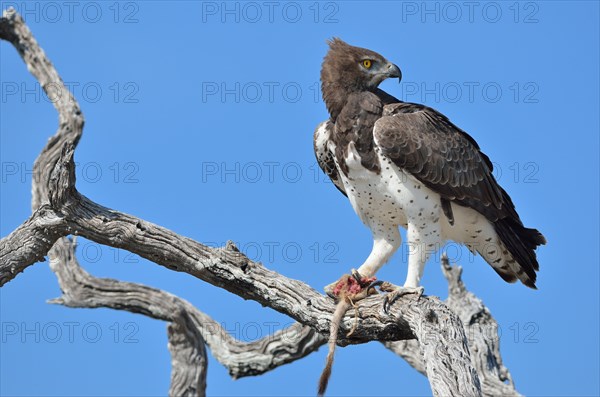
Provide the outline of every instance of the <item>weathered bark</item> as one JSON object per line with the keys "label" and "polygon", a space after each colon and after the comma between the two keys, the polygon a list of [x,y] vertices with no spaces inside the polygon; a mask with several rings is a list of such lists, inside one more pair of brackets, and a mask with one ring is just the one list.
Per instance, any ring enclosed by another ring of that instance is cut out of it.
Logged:
{"label": "weathered bark", "polygon": [[[499,349],[498,324],[480,299],[473,294],[467,291],[461,278],[462,268],[458,266],[451,266],[446,255],[442,255],[442,270],[448,282],[449,296],[445,302],[448,307],[460,317],[468,340],[472,362],[478,373],[481,383],[481,388],[483,396],[521,396],[515,389],[510,373],[503,364]],[[422,374],[427,375],[425,362],[420,352],[419,341],[415,340],[402,340],[404,341],[383,342],[386,347],[403,358],[414,368]]]}
{"label": "weathered bark", "polygon": [[472,293],[467,290],[461,278],[462,267],[450,265],[446,256],[442,256],[442,269],[449,286],[449,295],[446,303],[451,310],[458,315],[464,326],[467,336],[473,365],[477,368],[481,383],[482,394],[492,396],[521,396],[515,390],[513,381],[509,371],[503,364],[499,349],[498,324],[482,301]]}
{"label": "weathered bark", "polygon": [[0,286],[13,279],[16,275],[35,262],[43,262],[47,253],[57,240],[63,235],[64,225],[62,217],[55,212],[49,205],[45,205],[38,208],[28,220],[7,236],[0,240]]}
{"label": "weathered bark", "polygon": [[196,329],[185,315],[168,325],[168,347],[171,353],[172,363],[171,381],[169,392],[169,396],[182,396],[189,397],[206,395],[206,388],[207,360],[206,349],[201,337],[196,333]]}
{"label": "weathered bark", "polygon": [[[52,252],[48,250],[63,234],[62,229],[63,224],[60,214],[53,212],[49,206],[39,207],[49,202],[49,184],[53,170],[65,145],[69,143],[76,145],[81,136],[84,122],[84,118],[78,103],[64,84],[58,73],[37,42],[19,14],[13,9],[4,10],[0,23],[0,39],[8,41],[14,46],[29,70],[49,97],[53,98],[52,102],[58,113],[58,130],[50,139],[35,162],[33,169],[32,196],[32,210],[35,214],[13,233],[0,241],[0,286],[13,279],[28,266],[42,259],[47,254],[52,258]],[[45,216],[36,219],[36,214],[43,211]]]}
{"label": "weathered bark", "polygon": [[[171,395],[204,395],[206,384],[206,345],[220,363],[226,366],[233,377],[256,375],[306,356],[326,342],[334,303],[304,283],[284,277],[247,258],[232,244],[219,248],[211,248],[146,221],[99,205],[79,193],[75,187],[74,150],[81,136],[84,120],[78,105],[18,14],[8,9],[0,20],[0,37],[14,45],[30,71],[46,91],[60,92],[60,98],[53,102],[59,114],[59,127],[34,164],[32,207],[34,212],[31,218],[0,242],[0,286],[11,280],[24,269],[47,255],[64,294],[51,302],[74,307],[106,307],[133,312],[168,321],[169,347],[172,357]],[[387,315],[381,312],[382,298],[375,295],[358,303],[359,324],[349,339],[345,336],[355,322],[353,310],[345,316],[340,327],[339,345],[347,345],[379,340],[408,360],[416,369],[427,375],[434,395],[474,395],[503,393],[516,396],[513,386],[502,383],[511,377],[502,364],[496,339],[487,338],[480,328],[496,323],[480,301],[465,290],[458,274],[448,267],[450,290],[448,306],[433,296],[417,300],[407,295],[398,300]],[[68,235],[80,235],[98,243],[130,251],[170,269],[184,272],[247,299],[251,299],[296,319],[298,323],[258,341],[246,343],[235,340],[213,320],[187,302],[163,291],[136,284],[92,277],[79,267],[74,256],[75,248]],[[471,351],[463,323],[477,335]],[[465,303],[480,311],[466,311]],[[296,338],[289,338],[290,332],[296,333]]]}
{"label": "weathered bark", "polygon": [[214,357],[229,370],[230,375],[235,378],[261,374],[289,362],[295,361],[318,349],[327,340],[310,327],[298,323],[259,340],[247,343],[237,340],[229,335],[220,324],[185,300],[163,291],[138,284],[108,279],[96,278],[90,275],[79,266],[75,256],[75,242],[57,251],[58,257],[51,262],[51,267],[56,275],[63,293],[61,297],[48,301],[51,303],[60,304],[71,307],[88,308],[97,308],[102,307],[142,314],[155,319],[185,324],[187,330],[186,335],[194,335],[209,347]]}

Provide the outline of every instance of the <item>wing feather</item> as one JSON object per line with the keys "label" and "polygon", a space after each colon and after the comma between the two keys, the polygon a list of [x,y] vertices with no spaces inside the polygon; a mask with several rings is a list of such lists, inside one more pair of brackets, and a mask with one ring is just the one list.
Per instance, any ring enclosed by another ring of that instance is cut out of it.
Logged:
{"label": "wing feather", "polygon": [[314,133],[314,150],[318,165],[322,170],[331,180],[338,190],[343,194],[347,196],[342,182],[340,179],[336,165],[332,154],[327,147],[327,143],[329,140],[334,127],[335,126],[328,120],[318,125]]}
{"label": "wing feather", "polygon": [[[524,284],[535,288],[536,272],[539,267],[534,249],[539,245],[547,243],[544,237],[538,230],[524,227],[510,197],[499,185],[493,175],[493,166],[488,157],[480,151],[479,147],[473,138],[450,122],[445,116],[426,106],[407,103],[395,103],[384,106],[384,116],[376,122],[373,132],[375,144],[380,148],[381,152],[395,163],[441,196],[442,208],[450,224],[454,223],[450,201],[473,209],[485,216],[493,225],[502,242],[517,261],[520,267],[517,274]],[[500,275],[510,282],[515,276]]]}
{"label": "wing feather", "polygon": [[407,171],[427,186],[438,193],[444,198],[475,209],[484,215],[493,222],[514,212],[511,203],[505,202],[505,193],[496,181],[492,173],[493,167],[487,156],[481,152],[473,138],[452,124],[445,116],[426,106],[408,103],[397,103],[385,106],[384,116],[376,122],[374,130],[374,139],[384,155],[388,157],[399,167]]}

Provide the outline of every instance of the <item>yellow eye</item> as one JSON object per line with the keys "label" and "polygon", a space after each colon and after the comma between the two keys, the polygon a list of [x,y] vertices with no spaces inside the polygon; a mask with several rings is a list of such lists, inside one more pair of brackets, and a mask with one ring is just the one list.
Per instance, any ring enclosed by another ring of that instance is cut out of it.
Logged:
{"label": "yellow eye", "polygon": [[367,69],[370,69],[372,65],[372,61],[368,59],[366,59],[362,61],[362,65]]}

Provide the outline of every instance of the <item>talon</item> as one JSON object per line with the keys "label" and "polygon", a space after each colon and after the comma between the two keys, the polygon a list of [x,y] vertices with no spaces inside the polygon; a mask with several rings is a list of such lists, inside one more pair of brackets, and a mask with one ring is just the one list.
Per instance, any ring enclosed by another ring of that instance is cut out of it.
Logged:
{"label": "talon", "polygon": [[367,287],[377,279],[374,277],[366,277],[361,275],[357,270],[353,269],[351,271],[352,278],[353,277],[361,288],[365,288]]}
{"label": "talon", "polygon": [[360,274],[356,269],[351,269],[351,273],[352,277],[356,280],[358,284],[362,284],[363,280],[362,282],[363,277]]}
{"label": "talon", "polygon": [[381,287],[381,285],[385,282],[381,280],[377,280],[372,282],[366,287],[367,291],[368,291],[372,289],[377,293],[377,290],[374,288],[378,286]]}
{"label": "talon", "polygon": [[418,287],[417,290],[417,299],[415,300],[419,301],[422,296],[424,292],[424,287]]}
{"label": "talon", "polygon": [[394,302],[399,298],[404,295],[413,294],[417,294],[416,300],[418,301],[424,293],[424,287],[405,287],[393,286],[392,284],[384,282],[380,287],[380,290],[389,292],[384,298],[383,305],[383,309],[386,314],[389,314],[389,309]]}
{"label": "talon", "polygon": [[389,314],[389,309],[390,305],[389,300],[389,296],[387,295],[385,295],[383,302],[383,310],[385,314]]}
{"label": "talon", "polygon": [[339,281],[334,282],[324,287],[324,291],[326,294],[328,296],[334,299],[335,300],[337,300],[337,296],[334,292]]}

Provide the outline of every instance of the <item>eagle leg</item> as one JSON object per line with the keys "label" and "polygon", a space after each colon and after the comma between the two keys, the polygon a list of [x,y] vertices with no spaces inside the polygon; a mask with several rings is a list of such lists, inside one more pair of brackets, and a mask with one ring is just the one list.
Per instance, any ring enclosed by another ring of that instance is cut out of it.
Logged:
{"label": "eagle leg", "polygon": [[341,298],[340,293],[342,290],[344,295],[354,301],[362,299],[367,296],[378,293],[368,285],[377,279],[374,276],[379,269],[383,266],[398,248],[401,242],[401,238],[397,226],[391,225],[379,225],[377,231],[373,233],[373,247],[371,252],[368,257],[358,270],[352,270],[350,275],[344,275],[337,281],[324,287],[327,295],[337,300]]}
{"label": "eagle leg", "polygon": [[380,290],[388,293],[384,298],[383,305],[383,309],[386,314],[389,313],[389,309],[394,302],[401,297],[405,295],[412,294],[417,295],[417,299],[418,301],[424,292],[424,288],[422,286],[418,287],[414,287],[398,286],[392,284],[388,282],[382,282],[379,286]]}

